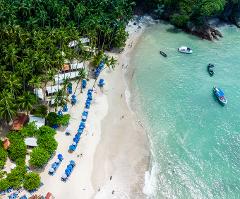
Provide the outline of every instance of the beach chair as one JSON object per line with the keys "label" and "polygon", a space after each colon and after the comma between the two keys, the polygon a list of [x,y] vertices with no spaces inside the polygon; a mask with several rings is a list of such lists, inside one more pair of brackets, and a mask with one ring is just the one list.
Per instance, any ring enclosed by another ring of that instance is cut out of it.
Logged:
{"label": "beach chair", "polygon": [[55,171],[54,168],[50,167],[52,168],[49,168],[49,172],[48,170],[49,175],[53,175]]}
{"label": "beach chair", "polygon": [[61,178],[62,181],[66,181],[68,177],[65,173],[64,173]]}

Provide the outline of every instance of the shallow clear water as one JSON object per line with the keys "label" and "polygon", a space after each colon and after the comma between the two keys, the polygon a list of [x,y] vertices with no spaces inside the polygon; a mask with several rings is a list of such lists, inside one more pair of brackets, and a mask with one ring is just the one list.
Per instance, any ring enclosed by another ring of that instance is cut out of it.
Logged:
{"label": "shallow clear water", "polygon": [[[196,198],[240,198],[240,73],[240,30],[234,27],[226,26],[221,28],[224,38],[216,42],[209,42],[181,32],[174,32],[173,27],[167,24],[153,25],[147,29],[136,48],[131,61],[136,68],[133,78],[133,85],[136,96],[133,102],[140,106],[139,112],[141,112],[149,133],[152,150],[152,156],[151,183],[152,192],[149,198],[175,198],[179,199]],[[217,102],[212,93],[212,87],[215,85],[223,89],[228,100],[228,104],[224,107]],[[193,49],[193,55],[179,54],[176,49],[182,45],[186,45]],[[215,75],[210,77],[207,71],[207,63],[215,63]],[[159,54],[159,50],[163,50],[169,57],[165,58]]]}

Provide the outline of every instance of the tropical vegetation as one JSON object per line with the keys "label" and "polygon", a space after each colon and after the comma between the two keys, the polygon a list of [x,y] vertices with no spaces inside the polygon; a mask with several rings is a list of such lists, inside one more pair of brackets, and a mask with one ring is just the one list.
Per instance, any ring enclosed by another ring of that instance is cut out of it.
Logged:
{"label": "tropical vegetation", "polygon": [[23,185],[24,188],[29,191],[33,190],[39,187],[41,183],[39,174],[31,172],[32,173],[27,173],[25,176],[25,177]]}
{"label": "tropical vegetation", "polygon": [[[22,0],[24,1],[0,0],[0,44],[1,48],[0,65],[0,119],[7,123],[11,122],[18,111],[25,111],[27,114],[34,109],[36,113],[35,105],[39,105],[38,99],[32,94],[36,94],[34,88],[42,88],[46,87],[48,82],[53,80],[54,75],[58,73],[62,68],[65,59],[70,60],[76,59],[83,61],[90,60],[92,55],[81,42],[80,38],[86,37],[90,39],[89,49],[110,49],[114,47],[122,47],[127,37],[125,30],[125,26],[133,13],[133,8],[135,4],[133,0],[107,0],[103,1],[95,0],[90,1],[68,0],[61,1],[57,0],[42,1],[36,0]],[[56,95],[54,105],[56,107],[61,106],[66,102],[64,96],[64,91],[60,91]],[[86,77],[85,72],[79,71],[79,81]],[[78,41],[73,48],[68,47],[70,42],[75,40]],[[41,110],[39,107],[37,113],[41,115],[46,115],[45,109]],[[47,98],[44,93],[44,100]]]}
{"label": "tropical vegetation", "polygon": [[27,147],[24,141],[24,138],[29,137],[36,137],[38,146],[32,150],[30,154],[30,158],[29,163],[31,167],[38,168],[43,167],[47,163],[49,159],[54,153],[57,148],[57,143],[54,137],[57,131],[48,126],[43,126],[38,129],[34,122],[27,125],[22,129],[18,132],[10,131],[7,135],[10,142],[10,145],[7,151],[2,148],[2,144],[0,147],[0,167],[2,168],[5,164],[7,156],[16,163],[16,168],[12,169],[10,173],[4,174],[6,173],[1,173],[0,182],[0,190],[5,190],[10,187],[16,188],[23,187],[28,190],[32,190],[40,186],[40,176],[33,172],[27,173],[26,161]]}
{"label": "tropical vegetation", "polygon": [[240,0],[142,0],[136,0],[137,4],[153,14],[158,17],[160,17],[168,20],[175,25],[179,27],[191,27],[193,23],[196,26],[206,26],[208,21],[209,17],[220,17],[221,19],[233,21],[235,23],[240,22],[239,14],[240,10]]}

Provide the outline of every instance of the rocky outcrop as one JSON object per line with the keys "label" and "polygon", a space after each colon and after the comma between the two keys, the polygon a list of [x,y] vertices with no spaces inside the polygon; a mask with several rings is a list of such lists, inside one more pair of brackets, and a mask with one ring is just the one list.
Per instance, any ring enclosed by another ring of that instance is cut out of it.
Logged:
{"label": "rocky outcrop", "polygon": [[204,39],[212,41],[214,40],[218,40],[220,38],[218,37],[223,37],[223,36],[220,31],[208,24],[207,24],[203,26],[198,27],[196,26],[192,23],[188,23],[187,27],[187,31]]}

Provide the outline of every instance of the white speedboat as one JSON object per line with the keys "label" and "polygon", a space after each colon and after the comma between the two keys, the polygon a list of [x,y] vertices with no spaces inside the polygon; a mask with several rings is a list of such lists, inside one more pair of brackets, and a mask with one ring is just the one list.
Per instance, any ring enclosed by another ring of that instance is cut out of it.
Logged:
{"label": "white speedboat", "polygon": [[188,54],[192,54],[192,52],[193,52],[191,48],[184,46],[182,46],[178,48],[178,51],[182,53]]}

